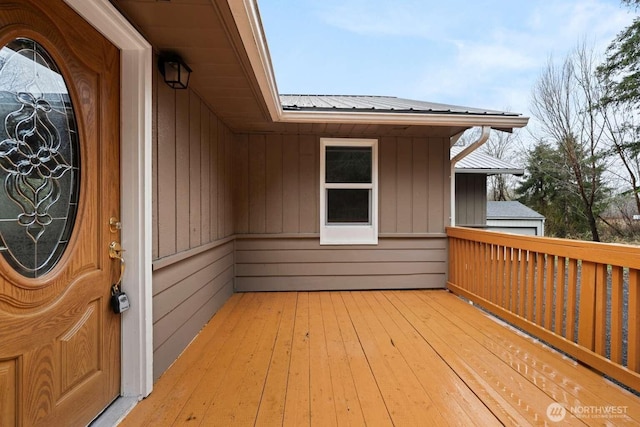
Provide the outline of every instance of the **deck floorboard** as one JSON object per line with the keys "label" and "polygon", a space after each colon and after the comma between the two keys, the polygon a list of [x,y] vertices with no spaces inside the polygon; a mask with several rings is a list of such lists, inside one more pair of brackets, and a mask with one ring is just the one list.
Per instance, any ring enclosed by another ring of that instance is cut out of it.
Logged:
{"label": "deck floorboard", "polygon": [[[577,413],[567,412],[562,425],[640,425],[640,398],[617,386],[596,373],[509,327],[446,291],[425,291],[292,292],[235,294],[213,318],[175,363],[158,380],[151,395],[136,406],[120,426],[233,426],[430,425],[554,425],[547,415],[548,406],[556,402]],[[605,413],[615,406],[616,416]]]}

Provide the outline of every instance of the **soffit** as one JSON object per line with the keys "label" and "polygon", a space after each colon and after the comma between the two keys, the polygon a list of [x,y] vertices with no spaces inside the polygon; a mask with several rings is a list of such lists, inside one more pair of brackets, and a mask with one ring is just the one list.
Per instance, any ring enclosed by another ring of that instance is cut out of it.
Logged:
{"label": "soffit", "polygon": [[281,134],[312,135],[325,137],[360,138],[369,138],[402,137],[407,138],[444,137],[448,138],[469,128],[467,127],[461,127],[406,125],[402,125],[371,123],[292,123],[278,122],[263,126],[254,126],[251,133],[272,134]]}
{"label": "soffit", "polygon": [[261,93],[227,1],[223,0],[174,0],[168,1],[146,0],[110,0],[113,5],[131,22],[152,45],[156,53],[171,52],[178,53],[193,70],[189,85],[218,116],[234,131],[249,131],[253,128],[268,128],[271,121],[265,101]]}

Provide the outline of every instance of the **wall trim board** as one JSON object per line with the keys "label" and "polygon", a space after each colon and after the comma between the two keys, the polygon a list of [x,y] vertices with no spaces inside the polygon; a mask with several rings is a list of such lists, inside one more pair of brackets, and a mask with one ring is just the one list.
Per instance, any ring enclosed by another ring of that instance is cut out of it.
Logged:
{"label": "wall trim board", "polygon": [[[320,233],[242,233],[233,235],[236,239],[286,239],[319,239]],[[438,239],[447,237],[446,233],[442,232],[443,233],[379,233],[377,238],[382,239],[397,238],[410,239],[417,238],[421,239],[430,238],[436,238]],[[346,245],[352,247],[356,246],[361,247],[365,247],[365,245]],[[375,246],[367,245],[367,246],[376,248]]]}
{"label": "wall trim board", "polygon": [[225,238],[217,240],[213,242],[166,257],[154,260],[153,265],[153,270],[154,272],[197,255],[215,248],[229,243],[235,241],[235,236],[230,236]]}

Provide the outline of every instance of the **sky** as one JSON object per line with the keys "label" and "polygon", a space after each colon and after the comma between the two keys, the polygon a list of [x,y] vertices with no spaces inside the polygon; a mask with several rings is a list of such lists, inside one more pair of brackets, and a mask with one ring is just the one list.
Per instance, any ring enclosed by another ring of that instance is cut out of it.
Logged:
{"label": "sky", "polygon": [[279,92],[285,94],[383,95],[456,105],[516,112],[529,116],[529,101],[532,87],[549,61],[560,61],[582,41],[593,47],[596,52],[602,53],[617,34],[632,22],[635,15],[618,0],[356,0],[257,0],[274,69]]}

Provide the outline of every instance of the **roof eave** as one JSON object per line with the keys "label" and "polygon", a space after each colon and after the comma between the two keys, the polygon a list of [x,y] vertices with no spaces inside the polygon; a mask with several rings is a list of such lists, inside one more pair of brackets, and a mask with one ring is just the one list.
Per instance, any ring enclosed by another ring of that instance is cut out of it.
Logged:
{"label": "roof eave", "polygon": [[330,112],[287,111],[283,110],[278,91],[270,55],[256,0],[244,0],[240,1],[229,1],[229,6],[234,17],[235,22],[257,80],[262,96],[265,101],[271,120],[275,122],[294,123],[332,123],[355,124],[374,124],[469,127],[482,126],[489,126],[495,129],[507,131],[526,126],[528,122],[528,117],[490,115],[422,113],[350,112],[342,111]]}
{"label": "roof eave", "polygon": [[266,104],[271,120],[277,123],[282,112],[282,108],[266,38],[260,17],[256,0],[244,0],[240,1],[228,1],[232,13],[243,44],[256,77],[261,94]]}
{"label": "roof eave", "polygon": [[521,216],[491,216],[487,215],[487,220],[504,220],[525,221],[538,221],[546,218],[543,216],[535,217],[529,216],[525,217]]}
{"label": "roof eave", "polygon": [[514,169],[504,168],[502,169],[498,168],[494,169],[484,168],[456,168],[455,171],[457,173],[480,174],[494,175],[501,174],[524,175],[524,169],[520,169],[516,168]]}

